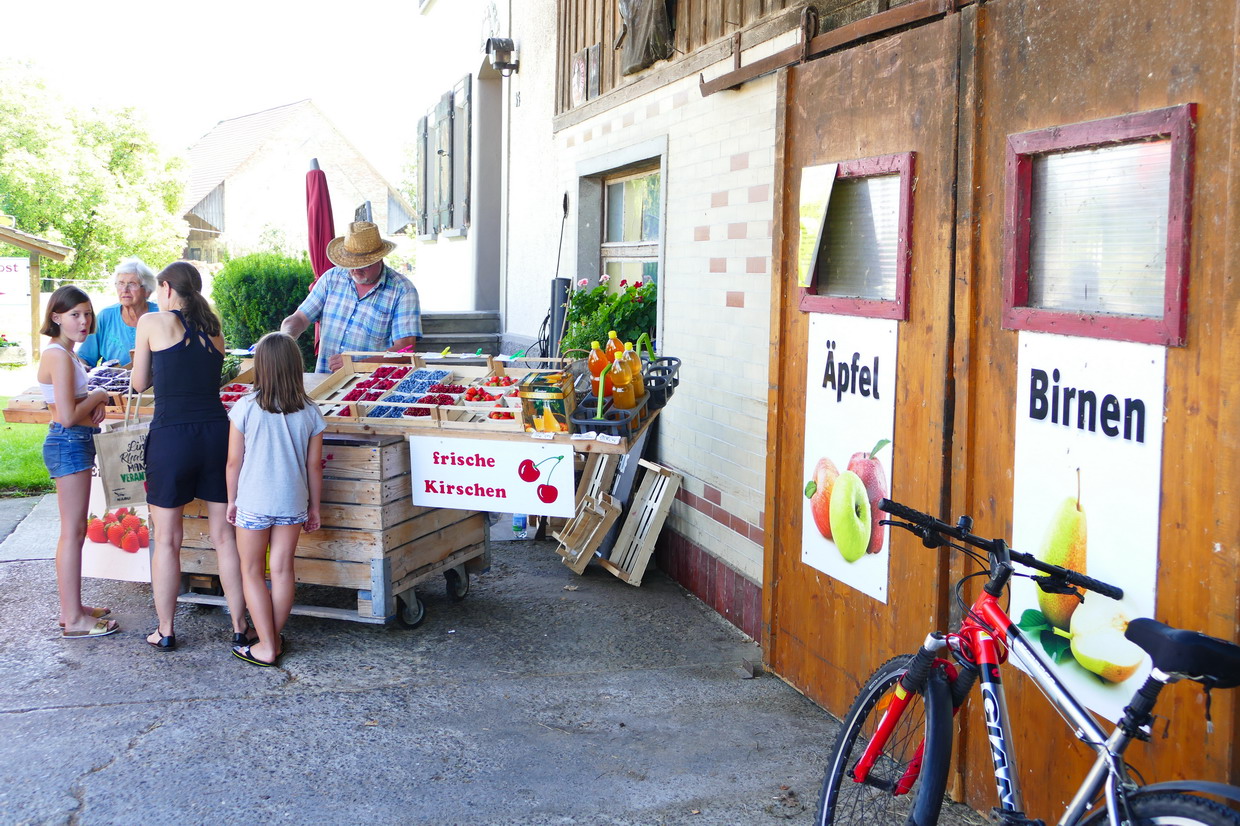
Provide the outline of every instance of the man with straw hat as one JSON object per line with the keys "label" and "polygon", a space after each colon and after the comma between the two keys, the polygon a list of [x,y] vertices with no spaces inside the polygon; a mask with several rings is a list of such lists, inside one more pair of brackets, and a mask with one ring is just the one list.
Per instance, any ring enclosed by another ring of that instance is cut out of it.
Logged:
{"label": "man with straw hat", "polygon": [[396,247],[394,243],[382,239],[375,224],[368,222],[353,222],[345,236],[334,238],[327,246],[326,255],[335,266],[322,275],[297,310],[281,322],[281,331],[296,338],[315,321],[321,321],[320,344],[316,372],[333,372],[343,365],[342,353],[356,351],[399,351],[413,348],[421,334],[420,307],[417,291],[409,280],[387,266],[382,259]]}

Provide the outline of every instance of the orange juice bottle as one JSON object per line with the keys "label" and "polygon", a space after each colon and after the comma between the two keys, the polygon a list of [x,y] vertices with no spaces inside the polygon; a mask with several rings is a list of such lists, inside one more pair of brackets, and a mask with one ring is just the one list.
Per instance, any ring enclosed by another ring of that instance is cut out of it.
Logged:
{"label": "orange juice bottle", "polygon": [[621,350],[619,356],[615,359],[609,373],[612,378],[613,386],[612,402],[617,409],[633,409],[636,405],[636,399],[631,373]]}
{"label": "orange juice bottle", "polygon": [[610,362],[614,361],[617,354],[623,352],[624,348],[624,343],[619,339],[616,331],[614,330],[608,332],[609,338],[606,347],[606,354]]}
{"label": "orange juice bottle", "polygon": [[624,346],[624,361],[628,368],[634,388],[635,398],[639,401],[646,393],[642,371],[643,366],[639,355],[632,344],[626,342]]}
{"label": "orange juice bottle", "polygon": [[591,383],[592,391],[595,397],[602,395],[609,396],[613,395],[613,384],[611,370],[604,380],[602,392],[600,394],[600,377],[603,371],[611,361],[601,348],[600,341],[592,341],[592,349],[588,359],[587,365],[592,377]]}

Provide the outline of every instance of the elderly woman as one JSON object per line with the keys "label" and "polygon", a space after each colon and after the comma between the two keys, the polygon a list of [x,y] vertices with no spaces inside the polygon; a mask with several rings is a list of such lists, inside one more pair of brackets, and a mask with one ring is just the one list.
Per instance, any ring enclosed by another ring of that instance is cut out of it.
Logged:
{"label": "elderly woman", "polygon": [[148,299],[156,290],[154,273],[138,257],[121,261],[114,272],[114,283],[119,302],[100,311],[96,320],[97,330],[78,348],[78,355],[90,367],[113,360],[123,367],[130,367],[131,351],[135,346],[137,323],[143,314],[159,310],[157,305]]}

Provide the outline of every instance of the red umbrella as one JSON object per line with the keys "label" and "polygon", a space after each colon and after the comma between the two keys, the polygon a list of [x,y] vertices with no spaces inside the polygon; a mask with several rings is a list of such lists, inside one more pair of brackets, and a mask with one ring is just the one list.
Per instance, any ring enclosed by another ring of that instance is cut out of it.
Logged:
{"label": "red umbrella", "polygon": [[[334,222],[329,191],[325,175],[319,166],[317,159],[312,159],[306,180],[307,217],[308,223],[308,252],[314,276],[311,286],[325,272],[333,266],[326,254],[328,243],[335,237]],[[316,322],[315,329],[316,352],[319,336],[319,327]]]}

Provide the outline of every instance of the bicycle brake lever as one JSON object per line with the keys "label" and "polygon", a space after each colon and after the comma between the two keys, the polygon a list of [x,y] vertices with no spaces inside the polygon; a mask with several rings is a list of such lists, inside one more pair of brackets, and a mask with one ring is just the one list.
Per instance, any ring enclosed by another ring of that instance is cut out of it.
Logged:
{"label": "bicycle brake lever", "polygon": [[1061,577],[1046,575],[1048,576],[1032,576],[1031,579],[1038,584],[1042,591],[1049,594],[1054,594],[1071,595],[1076,597],[1078,601],[1083,602],[1083,596],[1077,588],[1069,584]]}

